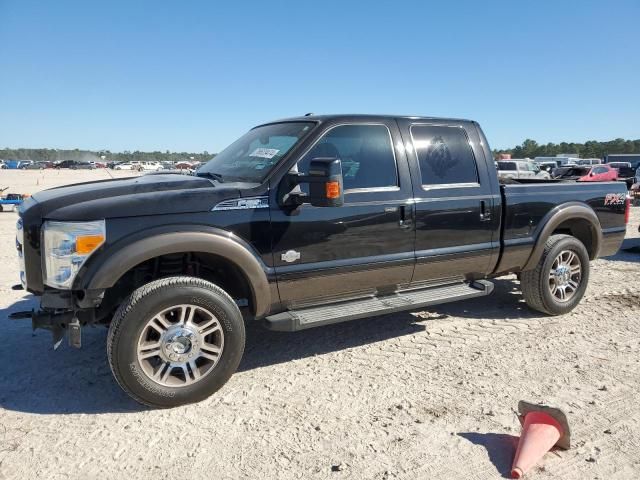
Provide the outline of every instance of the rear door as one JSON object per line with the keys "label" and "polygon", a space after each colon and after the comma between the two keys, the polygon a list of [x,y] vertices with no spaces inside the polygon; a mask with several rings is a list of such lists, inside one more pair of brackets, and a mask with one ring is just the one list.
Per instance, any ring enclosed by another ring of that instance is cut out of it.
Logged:
{"label": "rear door", "polygon": [[475,124],[468,122],[434,122],[405,119],[399,121],[413,180],[416,224],[416,267],[413,279],[415,283],[482,277],[492,269],[499,252],[499,233],[501,206],[498,183],[493,159],[485,157],[482,141]]}
{"label": "rear door", "polygon": [[366,123],[357,122],[328,125],[317,141],[301,157],[297,163],[297,171],[307,173],[310,160],[319,157],[339,158],[342,162],[344,182],[344,205],[340,207],[317,207],[307,204],[295,208],[279,206],[276,197],[271,203],[274,260],[280,299],[287,306],[319,303],[324,300],[371,294],[392,292],[410,283],[414,266],[414,233],[411,179],[397,124],[393,119],[382,118]]}

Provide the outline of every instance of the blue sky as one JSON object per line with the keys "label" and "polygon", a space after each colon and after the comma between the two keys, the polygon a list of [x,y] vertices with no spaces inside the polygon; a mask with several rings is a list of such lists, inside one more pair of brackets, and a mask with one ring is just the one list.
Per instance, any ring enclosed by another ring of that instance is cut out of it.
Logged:
{"label": "blue sky", "polygon": [[528,137],[543,142],[605,140],[617,137],[640,138],[640,1],[433,2],[319,1],[210,2],[206,1],[58,1],[0,0],[0,146],[127,150],[218,151],[253,125],[267,120],[307,113],[390,113],[461,117],[479,120],[493,148],[511,147]]}

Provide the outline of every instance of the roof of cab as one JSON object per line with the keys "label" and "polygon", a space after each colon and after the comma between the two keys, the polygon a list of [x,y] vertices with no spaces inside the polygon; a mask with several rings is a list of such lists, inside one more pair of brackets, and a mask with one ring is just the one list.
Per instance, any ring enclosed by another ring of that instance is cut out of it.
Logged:
{"label": "roof of cab", "polygon": [[401,115],[387,115],[365,114],[327,114],[321,115],[310,114],[302,116],[285,118],[269,122],[265,122],[263,125],[274,123],[278,123],[290,121],[318,121],[322,123],[327,122],[341,121],[348,122],[370,121],[384,119],[399,119],[416,120],[435,121],[466,122],[470,123],[474,121],[467,119],[423,116]]}

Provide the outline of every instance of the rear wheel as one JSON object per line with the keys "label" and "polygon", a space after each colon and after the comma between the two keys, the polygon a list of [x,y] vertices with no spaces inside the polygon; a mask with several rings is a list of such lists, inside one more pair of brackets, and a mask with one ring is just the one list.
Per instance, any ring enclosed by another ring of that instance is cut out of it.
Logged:
{"label": "rear wheel", "polygon": [[171,277],[151,282],[138,289],[121,304],[112,321],[109,332],[107,350],[111,369],[119,385],[133,398],[139,402],[154,407],[171,407],[203,400],[221,388],[235,371],[241,359],[245,341],[244,323],[238,307],[228,294],[212,283],[194,277]]}
{"label": "rear wheel", "polygon": [[568,235],[552,235],[547,241],[542,255],[535,269],[522,272],[520,276],[522,293],[528,306],[541,312],[553,315],[561,315],[574,309],[582,298],[587,287],[589,275],[589,255],[584,245],[575,237]]}

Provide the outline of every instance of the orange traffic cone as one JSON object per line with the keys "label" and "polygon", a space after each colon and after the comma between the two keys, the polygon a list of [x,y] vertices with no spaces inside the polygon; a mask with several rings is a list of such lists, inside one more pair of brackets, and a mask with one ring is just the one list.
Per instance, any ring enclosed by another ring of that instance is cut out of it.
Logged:
{"label": "orange traffic cone", "polygon": [[512,478],[520,478],[528,471],[551,449],[555,446],[567,449],[569,448],[569,430],[566,417],[561,410],[541,405],[536,405],[520,401],[518,407],[520,420],[523,425],[522,431],[514,459],[511,474]]}

